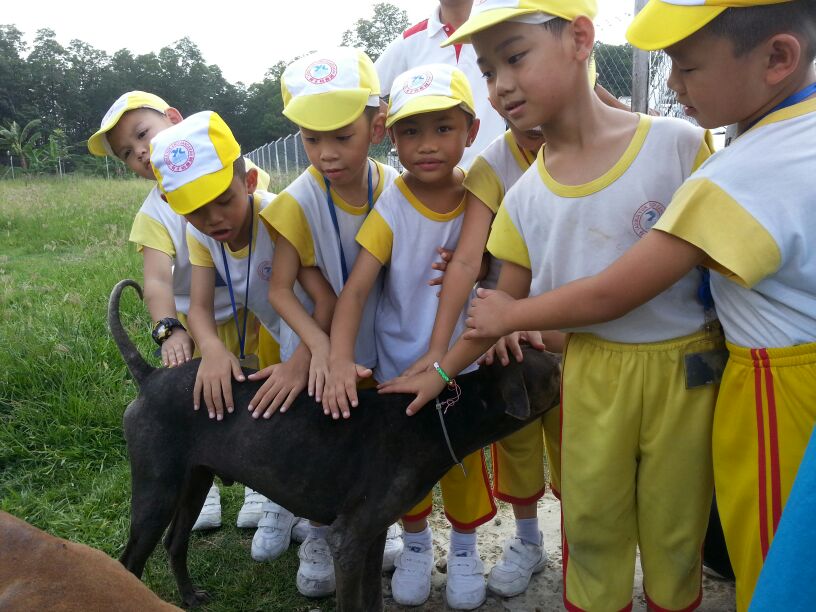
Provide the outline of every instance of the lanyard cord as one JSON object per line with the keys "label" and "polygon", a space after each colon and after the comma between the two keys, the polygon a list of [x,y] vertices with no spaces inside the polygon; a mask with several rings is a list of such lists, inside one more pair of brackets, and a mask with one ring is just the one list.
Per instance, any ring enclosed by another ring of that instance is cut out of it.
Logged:
{"label": "lanyard cord", "polygon": [[751,123],[745,131],[746,132],[767,116],[775,112],[794,105],[808,98],[816,93],[816,82],[814,82],[788,97],[781,102],[766,113]]}
{"label": "lanyard cord", "polygon": [[245,359],[245,353],[244,355],[246,336],[248,304],[248,294],[251,272],[251,263],[254,220],[254,195],[249,195],[250,211],[250,221],[247,266],[247,274],[245,288],[244,308],[243,319],[243,333],[239,325],[236,302],[227,258],[224,243],[221,243],[221,250],[227,284],[230,296],[233,315],[239,342],[240,354],[240,359]]}
{"label": "lanyard cord", "polygon": [[[344,286],[349,274],[340,231],[339,224],[331,191],[330,183],[328,178],[324,177],[325,187],[326,185],[327,202],[333,225],[338,239],[338,243],[340,251],[340,257],[341,269]],[[368,173],[367,186],[369,213],[373,207],[373,187],[371,163],[372,162],[368,161]]]}

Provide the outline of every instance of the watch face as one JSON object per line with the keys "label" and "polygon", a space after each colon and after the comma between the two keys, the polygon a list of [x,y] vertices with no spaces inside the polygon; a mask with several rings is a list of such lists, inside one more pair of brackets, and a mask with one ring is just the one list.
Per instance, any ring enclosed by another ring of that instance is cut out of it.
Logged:
{"label": "watch face", "polygon": [[161,324],[157,329],[157,336],[159,339],[163,339],[167,337],[169,334],[170,329],[164,324]]}

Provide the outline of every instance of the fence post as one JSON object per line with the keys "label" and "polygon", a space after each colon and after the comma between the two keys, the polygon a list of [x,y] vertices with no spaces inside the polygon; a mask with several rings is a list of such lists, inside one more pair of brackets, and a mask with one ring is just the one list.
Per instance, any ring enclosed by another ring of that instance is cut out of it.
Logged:
{"label": "fence post", "polygon": [[[649,79],[649,61],[650,55],[648,51],[644,51],[633,47],[633,56],[632,93],[631,108],[633,112],[648,113]],[[646,4],[648,0],[635,0],[635,16]]]}
{"label": "fence post", "polygon": [[279,137],[274,143],[275,158],[277,175],[280,175],[280,162],[278,150],[278,142],[282,139]]}
{"label": "fence post", "polygon": [[289,171],[288,162],[288,152],[286,148],[286,141],[293,135],[289,134],[283,140],[284,156],[285,172],[288,176]]}
{"label": "fence post", "polygon": [[110,175],[109,171],[108,158],[109,157],[105,156],[106,176],[106,180],[110,180]]}
{"label": "fence post", "polygon": [[8,154],[9,162],[11,170],[12,179],[16,178],[15,177],[14,173],[13,158],[9,150]]}
{"label": "fence post", "polygon": [[298,144],[299,140],[296,133],[293,138],[294,151],[295,157],[295,172],[299,172],[299,159]]}

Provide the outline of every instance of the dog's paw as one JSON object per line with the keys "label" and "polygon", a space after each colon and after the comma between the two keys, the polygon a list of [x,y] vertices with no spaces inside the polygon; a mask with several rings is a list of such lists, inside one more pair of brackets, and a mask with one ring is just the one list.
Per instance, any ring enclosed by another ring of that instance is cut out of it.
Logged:
{"label": "dog's paw", "polygon": [[191,593],[186,594],[183,598],[183,606],[186,608],[194,608],[208,602],[211,598],[208,592],[202,589],[197,588],[193,588]]}

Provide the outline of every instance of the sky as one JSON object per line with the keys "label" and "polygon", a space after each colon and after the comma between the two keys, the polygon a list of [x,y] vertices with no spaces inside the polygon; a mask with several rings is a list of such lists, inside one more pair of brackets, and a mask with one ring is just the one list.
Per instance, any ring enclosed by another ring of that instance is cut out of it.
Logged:
{"label": "sky", "polygon": [[[186,35],[199,47],[207,63],[218,65],[228,81],[248,84],[262,80],[266,70],[280,60],[287,61],[306,52],[327,46],[339,45],[344,31],[351,28],[357,19],[372,17],[374,0],[297,0],[293,2],[277,0],[241,0],[235,4],[206,0],[184,3],[132,3],[95,0],[42,0],[38,2],[4,2],[0,23],[14,25],[25,34],[30,45],[37,30],[46,27],[55,31],[57,40],[66,46],[72,39],[79,39],[110,54],[125,47],[135,55],[156,52]],[[610,44],[624,43],[623,32],[631,17],[634,0],[598,0],[599,13],[596,19],[597,39]],[[435,0],[387,0],[406,11],[412,24],[426,18],[439,3]]]}

